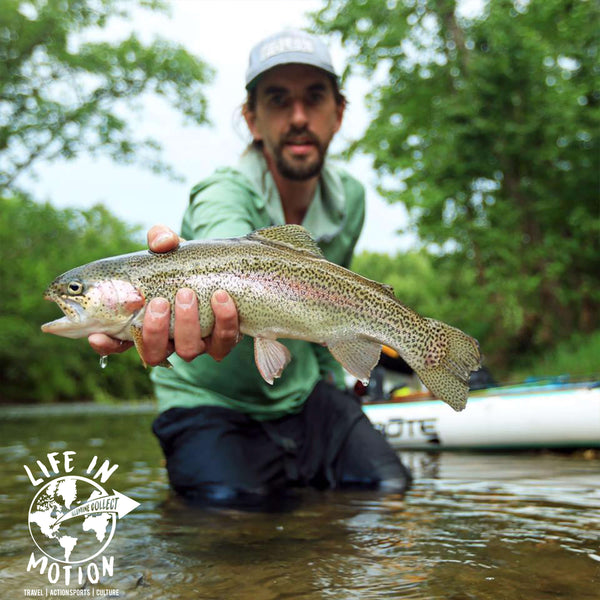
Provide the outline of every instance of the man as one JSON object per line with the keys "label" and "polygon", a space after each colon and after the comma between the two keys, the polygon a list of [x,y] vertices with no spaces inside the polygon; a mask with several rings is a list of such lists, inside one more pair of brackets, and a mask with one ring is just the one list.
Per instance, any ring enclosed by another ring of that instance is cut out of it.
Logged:
{"label": "man", "polygon": [[[245,507],[268,507],[294,487],[336,488],[354,486],[403,491],[409,486],[410,476],[386,441],[369,423],[355,399],[343,391],[343,371],[326,348],[298,340],[284,340],[293,358],[273,387],[264,382],[255,366],[251,339],[241,339],[234,300],[222,289],[211,298],[216,322],[211,337],[201,340],[195,293],[183,288],[176,297],[174,341],[168,340],[169,304],[160,298],[150,303],[144,319],[143,333],[146,363],[157,364],[174,350],[173,369],[157,368],[152,374],[161,413],[152,427],[165,453],[170,481],[176,491],[192,502]],[[254,141],[235,168],[222,168],[192,189],[190,205],[183,218],[183,238],[192,239],[241,236],[264,226],[300,223],[312,233],[328,259],[348,267],[364,218],[364,189],[353,177],[326,161],[327,147],[340,127],[346,105],[327,49],[319,39],[300,31],[284,31],[260,42],[251,52],[246,79],[247,100],[242,111]],[[179,240],[172,232],[159,227],[149,231],[149,244],[155,252],[174,248]],[[90,336],[90,343],[101,353],[121,350],[107,337]]]}

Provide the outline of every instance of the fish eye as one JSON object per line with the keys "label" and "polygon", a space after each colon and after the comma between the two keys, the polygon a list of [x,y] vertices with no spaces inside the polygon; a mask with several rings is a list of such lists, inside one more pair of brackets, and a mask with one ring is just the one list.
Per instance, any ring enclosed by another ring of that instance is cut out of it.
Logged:
{"label": "fish eye", "polygon": [[83,289],[83,284],[79,281],[76,280],[69,282],[67,286],[67,290],[70,295],[77,295],[82,293]]}

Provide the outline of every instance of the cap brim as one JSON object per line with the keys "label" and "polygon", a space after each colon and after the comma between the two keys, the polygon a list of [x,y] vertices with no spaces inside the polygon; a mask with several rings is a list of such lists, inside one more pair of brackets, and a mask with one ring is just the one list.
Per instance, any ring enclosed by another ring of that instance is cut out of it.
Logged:
{"label": "cap brim", "polygon": [[261,77],[266,73],[276,67],[285,65],[296,64],[311,66],[323,71],[337,79],[337,75],[331,64],[327,64],[307,57],[306,53],[289,53],[284,57],[280,56],[274,57],[274,60],[268,61],[262,64],[260,70],[254,73],[247,74],[246,90],[252,89],[258,82]]}

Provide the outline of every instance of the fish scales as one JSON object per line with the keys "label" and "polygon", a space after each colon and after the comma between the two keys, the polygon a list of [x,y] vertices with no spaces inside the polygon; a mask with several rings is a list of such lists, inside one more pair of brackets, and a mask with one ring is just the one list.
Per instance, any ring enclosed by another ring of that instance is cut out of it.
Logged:
{"label": "fish scales", "polygon": [[288,349],[278,342],[278,338],[301,339],[325,345],[345,368],[360,379],[367,379],[378,360],[382,344],[392,347],[403,357],[435,395],[459,410],[465,406],[470,372],[479,368],[481,359],[477,342],[462,332],[443,323],[421,316],[395,298],[391,288],[370,280],[326,260],[307,232],[300,226],[288,225],[264,229],[244,237],[183,243],[177,250],[163,254],[140,252],[98,261],[72,270],[56,279],[47,290],[47,297],[57,302],[66,316],[43,326],[42,330],[68,337],[82,337],[93,332],[103,332],[121,339],[134,339],[141,355],[141,325],[146,304],[152,297],[164,297],[173,305],[176,292],[182,287],[191,287],[198,297],[199,317],[203,337],[209,335],[215,325],[210,300],[215,290],[224,289],[231,295],[238,309],[241,333],[255,337],[255,358],[261,374],[270,384],[280,375],[290,358]]}
{"label": "fish scales", "polygon": [[[281,261],[281,250],[266,247],[256,242],[240,245],[232,245],[227,242],[215,242],[210,245],[192,242],[182,246],[182,253],[167,254],[159,266],[151,269],[151,273],[140,278],[133,275],[139,265],[137,257],[129,270],[131,280],[152,297],[160,295],[172,301],[177,290],[184,285],[193,288],[204,311],[199,318],[204,328],[212,329],[213,317],[209,302],[213,292],[218,289],[227,289],[234,299],[240,313],[242,333],[250,335],[276,327],[299,336],[304,324],[317,320],[320,326],[338,327],[349,319],[355,320],[357,328],[361,323],[360,315],[340,313],[340,308],[360,305],[355,300],[364,301],[368,317],[374,317],[373,308],[377,293],[376,289],[369,290],[369,298],[353,297],[349,292],[354,281],[345,281],[343,276],[349,272],[320,258],[307,257],[290,249],[286,262]],[[178,270],[181,262],[186,265],[186,275],[171,275],[172,270]],[[339,270],[337,274],[331,272],[332,268]],[[291,303],[296,310],[291,311]],[[307,334],[314,338],[313,332]]]}

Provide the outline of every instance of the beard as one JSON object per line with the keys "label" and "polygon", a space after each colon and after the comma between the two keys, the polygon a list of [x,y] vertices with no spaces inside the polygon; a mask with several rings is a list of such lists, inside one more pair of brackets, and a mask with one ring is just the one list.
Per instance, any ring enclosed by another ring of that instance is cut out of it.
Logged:
{"label": "beard", "polygon": [[[295,181],[304,181],[319,175],[323,167],[326,152],[328,145],[324,145],[314,134],[304,129],[300,130],[293,130],[283,138],[275,148],[273,153],[277,170],[285,178]],[[284,150],[287,144],[298,137],[302,137],[315,147],[317,155],[314,159],[307,156],[288,158],[284,155]]]}

